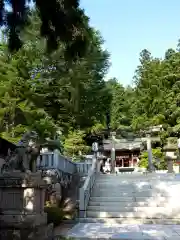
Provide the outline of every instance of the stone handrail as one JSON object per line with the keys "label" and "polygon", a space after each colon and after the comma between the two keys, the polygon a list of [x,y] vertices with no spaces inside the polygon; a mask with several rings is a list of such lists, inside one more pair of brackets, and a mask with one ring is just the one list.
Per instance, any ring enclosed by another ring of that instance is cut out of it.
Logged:
{"label": "stone handrail", "polygon": [[56,169],[64,173],[71,174],[71,175],[75,173],[76,171],[76,165],[71,159],[60,154],[58,150],[57,152],[56,150],[52,152],[48,151],[43,153],[41,153],[41,161],[39,156],[38,158],[37,161],[37,169]]}
{"label": "stone handrail", "polygon": [[76,167],[77,171],[80,176],[87,176],[89,172],[90,168],[91,170],[92,164],[93,163],[83,162],[76,162]]}
{"label": "stone handrail", "polygon": [[73,174],[76,172],[76,164],[72,161],[71,160],[71,159],[59,154],[58,156],[57,167],[60,170],[66,173]]}
{"label": "stone handrail", "polygon": [[89,202],[90,197],[95,180],[97,169],[97,160],[95,157],[93,160],[92,166],[89,171],[86,179],[83,186],[80,189],[79,195],[80,193],[79,200],[79,217],[85,217],[87,206]]}
{"label": "stone handrail", "polygon": [[90,168],[91,168],[92,164],[92,162],[86,162],[88,161],[80,162],[74,162],[69,158],[62,155],[59,152],[55,151],[53,152],[46,152],[41,154],[41,159],[40,161],[40,157],[38,157],[36,166],[38,170],[39,169],[56,169],[65,173],[69,174],[73,174],[76,172],[81,176],[87,176]]}

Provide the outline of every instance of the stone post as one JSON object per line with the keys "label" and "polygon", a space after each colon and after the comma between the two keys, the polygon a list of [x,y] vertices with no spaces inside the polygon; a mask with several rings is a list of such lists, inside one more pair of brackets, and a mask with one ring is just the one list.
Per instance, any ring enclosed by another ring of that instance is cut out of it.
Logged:
{"label": "stone post", "polygon": [[172,158],[168,157],[166,157],[167,163],[168,173],[173,173],[174,172],[173,167],[173,162]]}
{"label": "stone post", "polygon": [[22,240],[53,240],[53,224],[47,225],[47,216],[44,210],[44,206],[46,183],[42,180],[40,172],[34,173],[23,173],[19,171],[14,171],[0,175],[0,235],[0,239],[9,240],[15,239]]}
{"label": "stone post", "polygon": [[114,146],[111,150],[111,161],[112,169],[112,173],[116,172],[115,171],[115,150]]}
{"label": "stone post", "polygon": [[133,152],[131,155],[131,167],[134,167],[134,163]]}
{"label": "stone post", "polygon": [[116,152],[115,143],[115,137],[116,133],[114,132],[111,133],[112,137],[112,141],[111,156],[111,161],[112,169],[112,173],[115,173],[115,165],[116,155],[115,150]]}
{"label": "stone post", "polygon": [[178,172],[180,173],[180,166],[179,162],[180,158],[180,139],[179,137],[177,141],[178,149],[178,154],[177,159],[179,166]]}
{"label": "stone post", "polygon": [[124,167],[124,158],[122,158],[122,167]]}
{"label": "stone post", "polygon": [[148,163],[149,171],[152,172],[153,170],[153,168],[152,157],[153,159],[152,154],[151,139],[150,135],[147,135],[147,145],[148,159]]}

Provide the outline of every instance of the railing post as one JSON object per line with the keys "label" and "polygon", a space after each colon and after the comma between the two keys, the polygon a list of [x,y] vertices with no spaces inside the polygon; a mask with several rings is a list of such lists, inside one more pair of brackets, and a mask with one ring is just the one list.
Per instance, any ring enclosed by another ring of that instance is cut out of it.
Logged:
{"label": "railing post", "polygon": [[81,187],[80,190],[80,194],[79,199],[80,197],[79,206],[79,218],[84,218],[85,216],[85,192],[83,187]]}

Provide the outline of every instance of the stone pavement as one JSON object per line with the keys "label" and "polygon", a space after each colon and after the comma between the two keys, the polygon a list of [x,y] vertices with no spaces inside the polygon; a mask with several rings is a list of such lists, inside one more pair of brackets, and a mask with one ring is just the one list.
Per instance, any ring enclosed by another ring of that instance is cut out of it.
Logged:
{"label": "stone pavement", "polygon": [[54,231],[54,235],[57,236],[62,235],[60,236],[65,236],[68,232],[70,230],[76,225],[75,223],[69,224],[65,223],[64,225],[63,223],[61,224],[57,227],[55,227]]}
{"label": "stone pavement", "polygon": [[69,238],[80,239],[108,239],[131,240],[180,240],[180,225],[147,225],[149,224],[142,225],[122,224],[118,224],[112,223],[114,224],[102,223],[78,223],[77,225],[73,227],[70,231],[68,231],[67,235]]}

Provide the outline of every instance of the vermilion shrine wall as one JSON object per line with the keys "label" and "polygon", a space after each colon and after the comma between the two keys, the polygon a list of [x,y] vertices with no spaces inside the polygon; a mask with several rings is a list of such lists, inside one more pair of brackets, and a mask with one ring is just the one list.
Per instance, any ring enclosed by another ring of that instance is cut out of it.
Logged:
{"label": "vermilion shrine wall", "polygon": [[[120,151],[116,150],[115,157],[116,155],[116,166],[119,167],[127,167],[136,166],[137,164],[137,160],[140,154],[140,151],[134,150],[136,151]],[[110,157],[111,157],[111,151],[106,151],[104,154],[105,156]]]}

